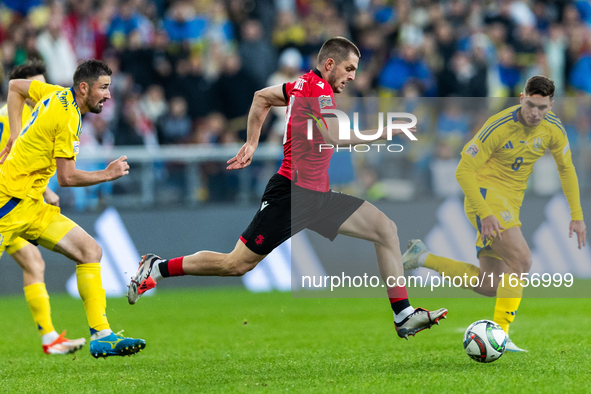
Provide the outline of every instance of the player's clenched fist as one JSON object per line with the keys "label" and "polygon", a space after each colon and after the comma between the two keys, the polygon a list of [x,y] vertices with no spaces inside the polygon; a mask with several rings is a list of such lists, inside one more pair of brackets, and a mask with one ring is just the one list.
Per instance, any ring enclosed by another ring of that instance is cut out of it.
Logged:
{"label": "player's clenched fist", "polygon": [[127,160],[127,156],[122,156],[109,164],[106,170],[109,175],[110,173],[110,180],[115,180],[129,173],[129,165],[126,160]]}

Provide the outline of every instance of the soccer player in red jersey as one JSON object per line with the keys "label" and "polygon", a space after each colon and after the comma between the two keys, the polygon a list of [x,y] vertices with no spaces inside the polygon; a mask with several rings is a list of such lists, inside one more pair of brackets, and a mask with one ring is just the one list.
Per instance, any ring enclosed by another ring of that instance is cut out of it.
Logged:
{"label": "soccer player in red jersey", "polygon": [[[303,75],[294,82],[266,88],[256,92],[248,117],[248,139],[236,156],[228,161],[228,170],[242,169],[249,165],[257,147],[263,122],[272,106],[287,106],[283,162],[278,172],[270,180],[263,195],[261,207],[246,230],[242,234],[233,251],[227,254],[207,251],[201,251],[192,255],[165,260],[153,254],[144,255],[137,273],[129,283],[128,300],[133,305],[144,292],[156,286],[156,282],[167,277],[187,275],[212,276],[240,276],[251,270],[270,252],[290,237],[306,227],[332,240],[341,234],[370,241],[375,245],[380,274],[387,285],[391,286],[391,281],[404,275],[396,224],[369,202],[329,189],[328,169],[333,149],[321,149],[320,144],[351,145],[369,142],[354,135],[346,140],[339,139],[339,123],[337,118],[323,113],[325,127],[314,125],[313,136],[308,135],[306,124],[311,115],[318,118],[321,109],[335,109],[334,94],[341,93],[345,86],[354,79],[360,56],[358,48],[346,38],[336,37],[325,42],[320,50],[316,69]],[[446,309],[431,311],[410,306],[406,286],[393,286],[387,291],[394,314],[395,327],[399,336],[405,338],[438,323],[447,313]],[[375,140],[386,139],[386,127]],[[378,133],[375,129],[366,135]]]}

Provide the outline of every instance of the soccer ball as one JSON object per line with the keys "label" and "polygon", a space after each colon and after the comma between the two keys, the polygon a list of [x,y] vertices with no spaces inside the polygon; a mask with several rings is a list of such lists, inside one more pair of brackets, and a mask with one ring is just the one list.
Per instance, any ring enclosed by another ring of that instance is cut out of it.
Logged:
{"label": "soccer ball", "polygon": [[469,357],[478,362],[485,363],[493,362],[501,357],[505,351],[506,341],[506,334],[500,326],[494,322],[489,320],[479,320],[470,325],[465,332],[463,342],[465,350]]}

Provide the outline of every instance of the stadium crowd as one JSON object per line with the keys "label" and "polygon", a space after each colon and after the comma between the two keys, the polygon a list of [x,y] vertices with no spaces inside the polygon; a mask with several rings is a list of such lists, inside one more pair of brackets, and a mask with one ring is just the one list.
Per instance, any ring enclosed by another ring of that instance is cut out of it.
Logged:
{"label": "stadium crowd", "polygon": [[[417,179],[423,179],[428,190],[442,197],[462,192],[446,187],[459,158],[459,149],[484,122],[483,115],[465,115],[461,97],[516,97],[528,77],[542,73],[555,81],[557,97],[573,96],[574,109],[561,115],[574,149],[589,149],[591,114],[585,98],[591,92],[591,2],[587,0],[567,1],[357,0],[53,0],[2,0],[0,4],[0,78],[29,59],[42,59],[47,67],[47,82],[68,86],[78,61],[94,57],[106,61],[113,71],[111,97],[100,115],[85,115],[82,146],[192,144],[221,144],[245,140],[247,114],[255,91],[268,85],[290,81],[315,66],[315,57],[323,41],[336,35],[353,39],[362,53],[355,81],[345,89],[344,95],[352,97],[455,97],[459,99],[441,100],[433,120],[419,130],[426,137],[405,156]],[[364,173],[363,189],[368,197],[387,198],[387,187],[375,185],[388,176],[382,159],[363,159],[362,164],[354,163],[358,174]],[[284,111],[279,109],[271,115],[260,140],[281,143]],[[219,164],[202,167],[213,185],[236,182],[232,175],[225,174]],[[352,179],[343,165],[333,176],[347,185]],[[1,91],[4,101],[8,85],[5,79]],[[587,160],[584,173],[590,174],[591,163]],[[582,179],[582,188],[590,184]]]}

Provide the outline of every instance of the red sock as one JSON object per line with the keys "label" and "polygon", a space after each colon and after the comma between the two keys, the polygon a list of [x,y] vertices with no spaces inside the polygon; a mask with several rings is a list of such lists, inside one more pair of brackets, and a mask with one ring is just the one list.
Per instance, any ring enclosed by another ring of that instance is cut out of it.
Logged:
{"label": "red sock", "polygon": [[392,309],[396,315],[402,312],[406,308],[410,306],[409,300],[408,299],[407,290],[406,286],[398,286],[396,287],[392,287],[387,289],[387,293],[391,304]]}
{"label": "red sock", "polygon": [[182,276],[186,275],[183,269],[182,263],[184,257],[177,257],[179,258],[174,258],[163,262],[159,264],[160,274],[161,272],[162,277],[167,277]]}

